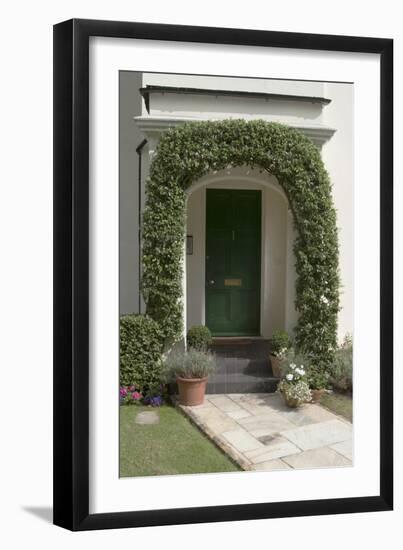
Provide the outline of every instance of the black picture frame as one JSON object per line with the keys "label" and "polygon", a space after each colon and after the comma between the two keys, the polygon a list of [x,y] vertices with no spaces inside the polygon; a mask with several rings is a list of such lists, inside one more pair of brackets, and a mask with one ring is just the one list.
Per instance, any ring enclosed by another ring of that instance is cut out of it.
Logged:
{"label": "black picture frame", "polygon": [[[72,530],[83,530],[242,520],[392,510],[393,504],[393,39],[321,35],[236,29],[72,19],[54,26],[54,420],[54,524]],[[369,53],[380,54],[381,117],[380,128],[380,240],[381,244],[380,279],[380,490],[377,495],[351,498],[248,504],[94,514],[89,513],[89,263],[89,39],[93,36],[236,45]]]}

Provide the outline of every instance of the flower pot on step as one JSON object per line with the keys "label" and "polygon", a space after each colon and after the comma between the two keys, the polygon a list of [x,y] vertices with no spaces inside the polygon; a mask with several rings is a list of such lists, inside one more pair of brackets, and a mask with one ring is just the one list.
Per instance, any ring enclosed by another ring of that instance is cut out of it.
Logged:
{"label": "flower pot on step", "polygon": [[204,400],[205,393],[208,377],[202,378],[186,378],[176,377],[179,393],[179,401],[181,405],[190,406],[194,406],[201,405]]}
{"label": "flower pot on step", "polygon": [[281,368],[282,362],[280,358],[276,356],[270,355],[270,359],[272,371],[274,376],[278,378],[281,378],[282,374],[282,370]]}

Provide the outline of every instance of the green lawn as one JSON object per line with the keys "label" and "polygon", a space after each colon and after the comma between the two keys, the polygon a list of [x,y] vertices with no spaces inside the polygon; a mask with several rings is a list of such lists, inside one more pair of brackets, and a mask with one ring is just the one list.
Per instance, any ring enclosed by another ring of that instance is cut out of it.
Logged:
{"label": "green lawn", "polygon": [[352,423],[353,409],[353,401],[350,395],[333,392],[332,393],[326,394],[321,398],[320,404],[324,406],[333,412],[344,417]]}
{"label": "green lawn", "polygon": [[[120,406],[120,477],[180,474],[205,473],[238,471],[241,470],[177,410],[173,406],[166,405],[153,409],[141,406]],[[161,417],[159,423],[154,425],[140,425],[135,423],[136,414],[145,410],[157,411]]]}

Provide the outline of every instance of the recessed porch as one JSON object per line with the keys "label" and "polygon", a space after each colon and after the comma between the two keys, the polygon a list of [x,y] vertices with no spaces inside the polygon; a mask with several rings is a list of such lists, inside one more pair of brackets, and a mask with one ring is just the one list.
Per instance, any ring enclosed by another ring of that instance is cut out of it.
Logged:
{"label": "recessed porch", "polygon": [[295,234],[287,198],[274,176],[244,167],[238,167],[210,174],[196,182],[189,188],[187,204],[187,228],[188,244],[186,252],[184,287],[186,298],[185,333],[193,325],[207,325],[215,337],[261,337],[268,340],[276,329],[292,331],[297,321],[297,314],[294,307],[295,293],[295,273],[293,249]]}

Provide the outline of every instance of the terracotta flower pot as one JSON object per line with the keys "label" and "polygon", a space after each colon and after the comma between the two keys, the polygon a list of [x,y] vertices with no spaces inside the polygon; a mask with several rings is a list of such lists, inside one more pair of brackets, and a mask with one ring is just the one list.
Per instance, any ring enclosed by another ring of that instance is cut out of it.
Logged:
{"label": "terracotta flower pot", "polygon": [[312,403],[315,403],[319,402],[326,391],[326,389],[311,389],[311,393],[312,399],[311,398]]}
{"label": "terracotta flower pot", "polygon": [[282,374],[282,371],[281,367],[282,361],[276,356],[270,355],[270,359],[273,375],[278,378],[281,378]]}
{"label": "terracotta flower pot", "polygon": [[208,377],[197,379],[191,378],[187,379],[179,377],[177,377],[177,381],[179,393],[179,401],[181,405],[190,406],[194,406],[203,404],[207,381]]}

